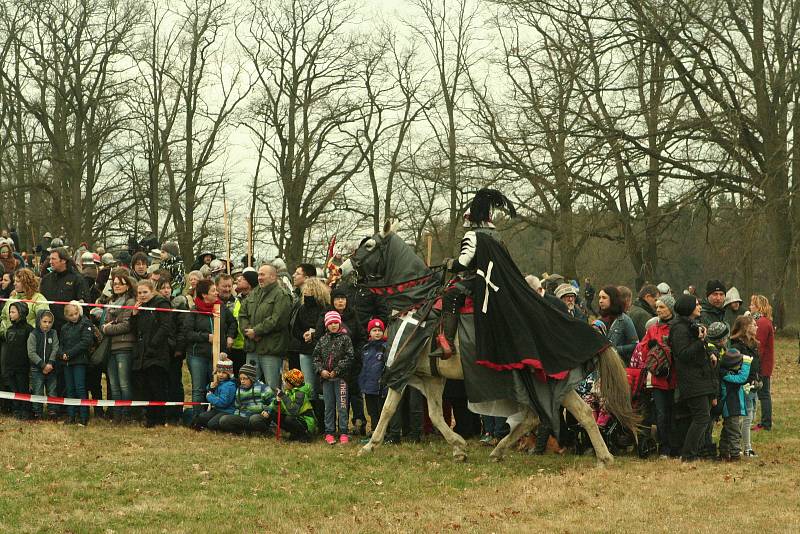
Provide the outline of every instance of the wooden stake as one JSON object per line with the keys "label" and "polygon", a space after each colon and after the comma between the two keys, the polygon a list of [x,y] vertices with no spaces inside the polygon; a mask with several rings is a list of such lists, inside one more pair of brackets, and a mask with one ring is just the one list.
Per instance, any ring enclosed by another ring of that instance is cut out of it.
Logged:
{"label": "wooden stake", "polygon": [[221,308],[219,303],[214,305],[213,314],[213,328],[214,330],[212,348],[212,373],[216,369],[219,359],[221,348]]}
{"label": "wooden stake", "polygon": [[[226,243],[226,247],[227,253],[226,258],[226,273],[230,276],[231,268],[231,238],[230,231],[229,216],[227,204],[227,200],[224,196],[223,200],[224,214],[224,232]],[[223,195],[224,193],[224,187],[223,189]]]}
{"label": "wooden stake", "polygon": [[431,265],[432,253],[432,234],[428,232],[427,237],[427,249],[426,262],[429,267]]}
{"label": "wooden stake", "polygon": [[253,246],[253,222],[252,217],[248,223],[248,251],[247,266],[252,268]]}

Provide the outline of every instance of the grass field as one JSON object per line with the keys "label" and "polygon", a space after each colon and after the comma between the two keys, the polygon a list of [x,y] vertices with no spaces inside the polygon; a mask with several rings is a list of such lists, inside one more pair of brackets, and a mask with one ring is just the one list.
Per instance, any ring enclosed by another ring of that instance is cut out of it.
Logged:
{"label": "grass field", "polygon": [[736,464],[700,463],[685,465],[673,460],[640,460],[623,456],[609,469],[597,469],[592,458],[551,455],[537,458],[514,452],[503,464],[489,463],[488,450],[472,440],[467,464],[452,463],[449,449],[440,439],[417,445],[385,446],[368,458],[356,458],[357,445],[340,446],[288,444],[271,439],[197,433],[183,428],[120,428],[94,421],[87,429],[47,423],[28,424],[0,418],[0,532],[248,532],[732,532],[800,532],[800,393],[796,343],[780,342],[773,388],[776,428],[770,433],[754,433],[754,447],[760,457]]}

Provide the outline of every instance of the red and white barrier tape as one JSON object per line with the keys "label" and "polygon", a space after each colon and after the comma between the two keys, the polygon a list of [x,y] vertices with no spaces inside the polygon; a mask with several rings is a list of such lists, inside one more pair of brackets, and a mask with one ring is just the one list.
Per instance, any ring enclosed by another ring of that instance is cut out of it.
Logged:
{"label": "red and white barrier tape", "polygon": [[[80,306],[90,308],[104,308],[125,309],[164,312],[185,313],[192,313],[212,316],[214,312],[205,312],[197,310],[187,310],[171,308],[165,308],[123,305],[77,302]],[[0,302],[21,302],[29,304],[44,303],[58,305],[67,305],[72,303],[68,301],[35,300],[12,298],[0,298]]]}
{"label": "red and white barrier tape", "polygon": [[48,404],[74,406],[126,407],[149,407],[176,406],[188,406],[207,405],[210,403],[190,402],[155,401],[119,400],[106,400],[84,399],[53,397],[37,395],[0,391],[0,399],[4,399],[28,402],[40,404]]}

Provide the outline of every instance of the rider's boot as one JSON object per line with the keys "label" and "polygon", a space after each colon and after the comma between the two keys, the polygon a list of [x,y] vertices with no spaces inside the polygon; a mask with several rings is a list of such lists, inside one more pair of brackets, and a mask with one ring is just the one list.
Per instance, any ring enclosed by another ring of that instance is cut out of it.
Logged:
{"label": "rider's boot", "polygon": [[431,352],[430,356],[439,358],[443,360],[447,360],[456,354],[455,336],[457,334],[459,319],[458,313],[444,311],[442,315],[442,330],[437,336],[437,348]]}

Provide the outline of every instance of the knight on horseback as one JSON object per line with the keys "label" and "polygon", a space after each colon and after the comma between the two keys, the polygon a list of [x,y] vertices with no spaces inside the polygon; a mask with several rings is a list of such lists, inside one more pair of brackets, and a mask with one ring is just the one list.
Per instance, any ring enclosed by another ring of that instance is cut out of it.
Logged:
{"label": "knight on horseback", "polygon": [[459,310],[463,307],[468,296],[472,296],[475,280],[479,277],[475,256],[478,245],[478,233],[483,234],[490,237],[506,248],[493,222],[493,208],[504,209],[512,219],[517,214],[513,204],[498,190],[483,188],[477,192],[464,216],[464,227],[469,229],[465,234],[461,242],[460,253],[458,257],[447,262],[447,269],[458,276],[444,293],[442,300],[441,330],[436,337],[438,347],[431,353],[431,357],[437,357],[445,360],[457,354],[455,340],[459,324]]}

